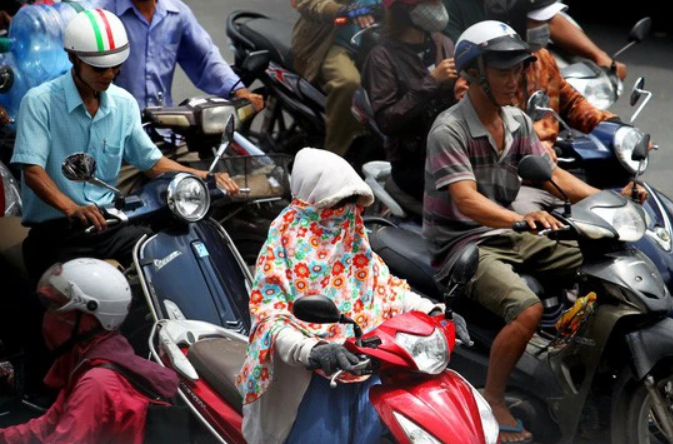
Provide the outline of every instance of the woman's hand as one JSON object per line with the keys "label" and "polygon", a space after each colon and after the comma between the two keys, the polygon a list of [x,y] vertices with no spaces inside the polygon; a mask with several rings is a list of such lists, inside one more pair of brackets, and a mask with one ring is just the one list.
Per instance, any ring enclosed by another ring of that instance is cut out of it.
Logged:
{"label": "woman's hand", "polygon": [[348,371],[353,370],[353,366],[359,362],[359,359],[342,345],[333,343],[319,343],[312,348],[309,357],[309,369],[322,369],[326,375],[330,375],[339,370]]}
{"label": "woman's hand", "polygon": [[455,63],[453,58],[449,59],[445,59],[440,62],[430,74],[433,77],[437,80],[442,83],[446,83],[451,81],[457,79],[458,75],[455,67]]}

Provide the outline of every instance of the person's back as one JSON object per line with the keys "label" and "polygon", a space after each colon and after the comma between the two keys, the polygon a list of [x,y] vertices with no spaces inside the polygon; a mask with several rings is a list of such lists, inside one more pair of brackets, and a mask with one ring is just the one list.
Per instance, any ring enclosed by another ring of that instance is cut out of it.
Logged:
{"label": "person's back", "polygon": [[[384,1],[386,8],[386,17],[383,30],[383,39],[371,50],[364,64],[362,82],[371,103],[377,126],[386,137],[385,149],[392,168],[392,179],[399,188],[418,200],[422,200],[424,171],[427,134],[436,116],[455,102],[452,89],[457,76],[453,62],[453,42],[439,32],[444,27],[446,12],[439,1]],[[435,19],[422,21],[416,27],[408,23],[420,11],[427,10],[427,14]]]}

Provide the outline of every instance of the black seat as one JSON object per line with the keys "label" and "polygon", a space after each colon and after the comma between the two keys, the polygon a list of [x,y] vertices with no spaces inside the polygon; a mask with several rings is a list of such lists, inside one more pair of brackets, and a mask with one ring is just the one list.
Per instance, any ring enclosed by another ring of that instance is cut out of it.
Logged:
{"label": "black seat", "polygon": [[288,69],[292,69],[291,44],[293,29],[293,25],[287,22],[266,18],[253,18],[248,20],[241,20],[238,25],[241,35],[253,42],[257,50],[268,50],[272,61]]}
{"label": "black seat", "polygon": [[436,271],[432,266],[432,257],[427,241],[418,234],[406,229],[394,227],[382,227],[369,234],[371,246],[389,267],[393,274],[408,281],[411,287],[429,297],[438,300],[442,300],[442,294],[435,281],[434,276]]}
{"label": "black seat", "polygon": [[190,362],[205,381],[223,397],[226,402],[240,412],[242,411],[242,398],[235,385],[236,378],[242,367],[245,360],[247,343],[223,338],[204,339],[191,346],[187,356]]}

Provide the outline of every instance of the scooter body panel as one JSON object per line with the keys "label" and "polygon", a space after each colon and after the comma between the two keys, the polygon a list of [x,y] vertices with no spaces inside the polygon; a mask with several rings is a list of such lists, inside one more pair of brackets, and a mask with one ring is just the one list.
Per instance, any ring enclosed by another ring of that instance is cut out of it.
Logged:
{"label": "scooter body panel", "polygon": [[250,326],[247,312],[249,283],[245,272],[234,249],[219,232],[216,223],[208,221],[202,221],[197,223],[173,227],[162,231],[144,241],[138,250],[138,260],[158,317],[166,319],[168,311],[164,301],[169,300],[176,304],[188,319],[202,320],[247,334]]}
{"label": "scooter body panel", "polygon": [[486,444],[478,406],[471,388],[465,380],[453,371],[448,370],[421,383],[417,378],[396,382],[386,381],[382,384],[371,387],[369,394],[371,402],[386,425],[399,443],[410,444],[411,442],[394,414],[402,415],[443,443]]}

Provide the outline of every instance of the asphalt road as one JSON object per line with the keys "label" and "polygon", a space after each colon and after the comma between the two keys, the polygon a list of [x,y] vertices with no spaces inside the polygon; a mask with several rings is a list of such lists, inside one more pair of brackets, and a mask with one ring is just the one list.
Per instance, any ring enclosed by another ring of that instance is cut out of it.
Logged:
{"label": "asphalt road", "polygon": [[[654,95],[635,123],[641,129],[651,134],[653,143],[660,145],[660,149],[652,154],[650,165],[643,178],[666,194],[673,197],[673,182],[670,173],[673,168],[673,125],[673,86],[671,81],[673,72],[673,37],[658,32],[652,34],[642,43],[631,48],[619,58],[628,65],[628,76],[625,83],[624,94],[611,110],[621,116],[624,121],[628,121],[634,111],[628,104],[628,96],[637,77],[645,77],[645,85]],[[297,13],[290,6],[290,0],[184,0],[192,9],[203,27],[208,31],[228,62],[233,60],[225,32],[226,17],[233,11],[239,9],[249,9],[264,13],[274,18],[291,22],[296,21]],[[613,53],[622,47],[626,42],[630,25],[621,24],[625,19],[614,25],[596,24],[601,21],[592,20],[593,23],[580,23],[591,38],[609,53]],[[191,96],[201,94],[189,81],[182,72],[178,72],[172,93],[176,101]],[[634,23],[644,14],[632,9],[629,13]],[[582,6],[571,4],[571,8]]]}

